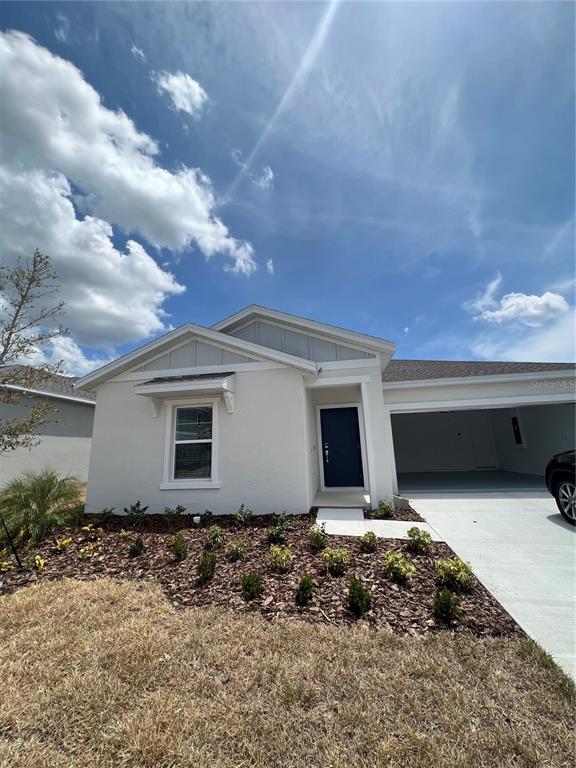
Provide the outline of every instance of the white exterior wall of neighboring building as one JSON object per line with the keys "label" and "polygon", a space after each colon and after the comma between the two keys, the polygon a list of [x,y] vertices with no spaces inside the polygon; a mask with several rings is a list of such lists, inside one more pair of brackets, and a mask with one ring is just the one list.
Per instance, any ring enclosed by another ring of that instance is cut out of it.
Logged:
{"label": "white exterior wall of neighboring building", "polygon": [[[134,381],[111,380],[98,387],[93,449],[90,464],[87,503],[87,511],[94,512],[113,505],[118,512],[138,499],[153,513],[159,513],[167,506],[184,505],[189,512],[203,512],[206,508],[217,514],[233,514],[243,502],[256,513],[288,512],[292,514],[305,512],[309,509],[306,445],[306,406],[301,372],[291,367],[276,367],[269,370],[235,372],[235,409],[229,414],[220,399],[217,409],[217,443],[214,448],[217,458],[219,487],[198,489],[162,489],[168,407],[165,403],[156,418],[147,399],[134,393]],[[180,397],[183,403],[193,405],[195,398]]]}

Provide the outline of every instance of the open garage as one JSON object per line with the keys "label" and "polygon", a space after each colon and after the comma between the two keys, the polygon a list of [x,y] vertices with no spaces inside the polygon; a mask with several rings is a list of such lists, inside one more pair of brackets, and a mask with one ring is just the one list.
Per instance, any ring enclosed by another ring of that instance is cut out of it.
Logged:
{"label": "open garage", "polygon": [[544,473],[546,465],[554,454],[574,447],[575,407],[573,403],[563,403],[499,408],[494,409],[452,410],[391,414],[392,428],[399,494],[408,495],[419,492],[482,491],[535,491],[544,489]]}
{"label": "open garage", "polygon": [[576,427],[574,366],[563,364],[451,362],[444,361],[392,361],[383,374],[383,392],[386,410],[389,416],[390,453],[396,492],[407,497],[425,493],[446,494],[461,492],[543,492],[545,467],[553,455],[574,448]]}

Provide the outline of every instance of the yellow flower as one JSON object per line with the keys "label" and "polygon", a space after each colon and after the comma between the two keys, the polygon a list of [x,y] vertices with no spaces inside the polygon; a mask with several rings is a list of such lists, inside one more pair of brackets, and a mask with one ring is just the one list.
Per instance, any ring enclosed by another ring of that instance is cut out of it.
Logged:
{"label": "yellow flower", "polygon": [[65,550],[71,543],[73,538],[69,537],[65,537],[67,538],[57,539],[56,543],[57,549],[57,550],[61,552]]}
{"label": "yellow flower", "polygon": [[34,559],[34,563],[37,570],[41,570],[44,569],[46,563],[45,559],[41,556],[40,555],[36,555]]}
{"label": "yellow flower", "polygon": [[2,560],[1,562],[0,560],[0,571],[6,572],[7,571],[12,567],[10,563],[6,561]]}

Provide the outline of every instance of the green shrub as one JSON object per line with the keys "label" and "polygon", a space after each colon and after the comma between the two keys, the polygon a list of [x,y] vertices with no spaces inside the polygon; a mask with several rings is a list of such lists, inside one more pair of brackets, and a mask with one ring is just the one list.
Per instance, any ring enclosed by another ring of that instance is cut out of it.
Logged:
{"label": "green shrub", "polygon": [[115,506],[110,508],[104,508],[101,512],[90,515],[89,519],[90,519],[95,526],[100,527],[104,526],[114,516]]}
{"label": "green shrub", "polygon": [[384,572],[387,577],[399,584],[404,584],[408,582],[416,570],[415,566],[400,552],[393,550],[386,552],[384,563]]}
{"label": "green shrub", "polygon": [[292,550],[289,548],[284,546],[272,545],[270,549],[269,558],[268,562],[271,569],[278,572],[284,572],[289,570],[294,557]]}
{"label": "green shrub", "polygon": [[176,523],[186,511],[186,507],[182,505],[177,505],[175,508],[165,507],[162,513],[165,521],[169,527],[173,527]]}
{"label": "green shrub", "polygon": [[437,588],[433,603],[433,614],[436,620],[448,624],[457,619],[461,615],[460,600],[445,586]]}
{"label": "green shrub", "polygon": [[230,561],[237,561],[244,558],[246,551],[246,545],[240,540],[233,540],[227,545],[225,552],[225,557]]}
{"label": "green shrub", "polygon": [[242,597],[247,601],[253,600],[262,594],[263,588],[261,575],[257,571],[252,571],[242,575],[240,580]]}
{"label": "green shrub", "polygon": [[436,570],[440,584],[451,589],[467,591],[471,587],[473,575],[469,566],[457,556],[449,559],[439,559],[436,563]]}
{"label": "green shrub", "polygon": [[[81,496],[81,484],[77,478],[69,476],[61,477],[53,470],[46,469],[40,472],[28,471],[10,481],[3,487],[0,497],[0,511],[13,541],[16,545],[25,544],[34,547],[57,527],[73,525],[77,520]],[[0,526],[0,545],[5,545],[5,530]]]}
{"label": "green shrub", "polygon": [[374,532],[368,530],[360,539],[360,548],[362,552],[368,553],[372,553],[376,551],[377,545],[377,538]]}
{"label": "green shrub", "polygon": [[319,552],[326,547],[327,537],[324,523],[320,525],[316,524],[312,525],[309,530],[309,545],[312,552]]}
{"label": "green shrub", "polygon": [[342,575],[349,560],[348,550],[344,548],[326,548],[322,553],[322,560],[327,570],[331,575],[336,576]]}
{"label": "green shrub", "polygon": [[432,538],[429,533],[415,526],[408,530],[407,534],[408,538],[406,545],[406,549],[412,553],[418,555],[423,554],[427,554],[430,550],[432,543]]}
{"label": "green shrub", "polygon": [[385,499],[379,499],[377,507],[373,512],[373,516],[377,519],[388,519],[392,517],[394,510],[394,506],[393,502]]}
{"label": "green shrub", "polygon": [[208,527],[213,517],[213,513],[209,510],[205,510],[200,516],[201,520],[200,521],[201,526],[204,527]]}
{"label": "green shrub", "polygon": [[144,519],[145,514],[149,507],[148,506],[142,507],[140,500],[138,499],[136,503],[124,508],[127,520],[126,520],[128,527],[134,529],[140,527]]}
{"label": "green shrub", "polygon": [[221,527],[217,525],[211,525],[206,532],[204,543],[204,548],[208,550],[213,550],[222,547],[224,540],[224,533]]}
{"label": "green shrub", "polygon": [[285,543],[288,530],[291,524],[289,517],[284,513],[282,513],[274,516],[274,526],[268,530],[267,543],[280,545]]}
{"label": "green shrub", "polygon": [[137,557],[143,553],[145,549],[145,545],[143,540],[139,535],[130,545],[128,552],[128,556],[131,558]]}
{"label": "green shrub", "polygon": [[295,601],[298,606],[303,607],[307,605],[312,600],[315,584],[311,576],[307,575],[303,575],[299,581],[295,594]]}
{"label": "green shrub", "polygon": [[202,554],[197,567],[197,580],[199,584],[203,584],[209,581],[213,577],[215,570],[217,561],[216,554],[211,551],[205,550]]}
{"label": "green shrub", "polygon": [[235,523],[238,528],[244,528],[248,526],[251,520],[253,513],[252,511],[244,506],[242,503],[240,507],[234,515],[234,519]]}
{"label": "green shrub", "polygon": [[178,532],[173,538],[170,544],[170,548],[174,557],[177,561],[181,561],[185,560],[188,555],[188,544],[183,534]]}
{"label": "green shrub", "polygon": [[359,578],[354,576],[350,579],[348,587],[348,608],[358,618],[362,617],[372,607],[372,597],[369,591],[363,586],[362,582]]}

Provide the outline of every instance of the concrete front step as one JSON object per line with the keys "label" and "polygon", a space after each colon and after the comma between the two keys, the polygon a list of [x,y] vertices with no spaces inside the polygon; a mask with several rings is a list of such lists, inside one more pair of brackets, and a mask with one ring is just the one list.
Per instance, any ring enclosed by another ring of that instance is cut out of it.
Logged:
{"label": "concrete front step", "polygon": [[342,508],[338,509],[330,508],[318,508],[316,523],[325,525],[326,532],[330,535],[359,537],[370,531],[374,532],[378,538],[387,538],[406,539],[408,530],[413,527],[417,527],[429,533],[434,541],[444,541],[437,532],[427,524],[410,521],[384,520],[364,519],[363,510],[359,508]]}

